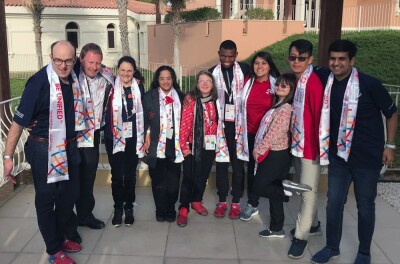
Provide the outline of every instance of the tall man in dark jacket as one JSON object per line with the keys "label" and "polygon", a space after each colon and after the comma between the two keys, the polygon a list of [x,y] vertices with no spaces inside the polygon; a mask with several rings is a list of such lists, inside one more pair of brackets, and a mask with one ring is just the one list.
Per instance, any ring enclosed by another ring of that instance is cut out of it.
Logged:
{"label": "tall man in dark jacket", "polygon": [[[326,239],[326,246],[312,257],[311,263],[326,263],[340,255],[339,247],[342,233],[343,213],[349,187],[353,181],[358,213],[358,231],[359,245],[354,264],[371,264],[370,248],[375,224],[375,200],[377,193],[377,185],[382,165],[391,165],[395,157],[395,141],[398,122],[397,108],[388,92],[377,79],[357,71],[354,65],[357,48],[353,43],[347,40],[337,40],[329,46],[329,64],[330,72],[323,69],[317,71],[325,85],[324,100],[321,117],[320,130],[320,159],[321,165],[328,165],[328,189]],[[386,136],[384,132],[384,125],[382,121],[382,113],[386,118]]]}

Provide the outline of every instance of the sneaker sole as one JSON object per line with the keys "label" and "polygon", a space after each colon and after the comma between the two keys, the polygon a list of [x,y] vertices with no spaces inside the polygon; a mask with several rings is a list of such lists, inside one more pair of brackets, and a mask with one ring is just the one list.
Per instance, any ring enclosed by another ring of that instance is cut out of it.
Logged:
{"label": "sneaker sole", "polygon": [[123,224],[128,227],[135,225],[134,224],[134,223],[132,224]]}
{"label": "sneaker sole", "polygon": [[312,188],[304,187],[304,185],[300,184],[298,184],[284,180],[282,183],[282,185],[286,188],[290,190],[300,191],[305,192],[312,191]]}
{"label": "sneaker sole", "polygon": [[288,257],[295,259],[299,259],[303,257],[304,255],[304,253],[308,247],[308,243],[304,249],[303,253],[301,255],[297,256],[291,255],[293,254],[288,254]]}
{"label": "sneaker sole", "polygon": [[188,224],[180,224],[178,223],[176,224],[180,227],[184,227]]}
{"label": "sneaker sole", "polygon": [[316,264],[321,264],[328,263],[336,258],[340,256],[340,253],[339,255],[333,256],[326,262],[316,262],[311,259],[311,263]]}
{"label": "sneaker sole", "polygon": [[78,250],[70,250],[63,248],[63,251],[67,253],[76,253],[81,251],[83,249],[81,248]]}
{"label": "sneaker sole", "polygon": [[123,223],[119,224],[113,224],[113,228],[114,226],[116,228],[121,226],[122,224]]}
{"label": "sneaker sole", "polygon": [[208,215],[208,211],[207,213],[201,213],[197,211],[192,208],[195,212],[196,211],[199,215],[206,216]]}
{"label": "sneaker sole", "polygon": [[264,238],[285,238],[285,235],[275,235],[263,236],[259,234],[259,237]]}
{"label": "sneaker sole", "polygon": [[258,209],[257,211],[251,214],[250,217],[246,218],[242,217],[240,217],[240,220],[245,221],[250,221],[252,218],[253,217],[259,214],[259,213]]}

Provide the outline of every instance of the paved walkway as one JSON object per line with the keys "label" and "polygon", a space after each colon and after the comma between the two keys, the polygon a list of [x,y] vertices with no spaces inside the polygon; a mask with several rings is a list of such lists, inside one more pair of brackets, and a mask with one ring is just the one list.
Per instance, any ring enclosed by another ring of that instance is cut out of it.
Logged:
{"label": "paved walkway", "polygon": [[[205,217],[196,214],[192,211],[189,215],[188,227],[180,228],[174,223],[159,223],[155,221],[153,200],[150,187],[137,187],[137,205],[135,209],[135,224],[131,227],[122,226],[118,228],[111,227],[113,205],[110,186],[96,186],[95,190],[96,202],[95,215],[106,222],[106,228],[102,230],[93,230],[83,227],[78,228],[83,240],[83,251],[71,255],[77,263],[104,264],[134,263],[147,264],[221,264],[309,263],[311,256],[325,244],[325,236],[311,237],[304,257],[299,260],[293,260],[287,257],[287,251],[290,245],[291,236],[287,235],[285,239],[268,239],[258,237],[258,232],[264,229],[269,220],[267,200],[263,199],[260,206],[261,214],[247,223],[239,220],[217,219],[211,214],[217,201],[214,189],[207,189],[205,196],[205,205],[211,213]],[[28,264],[47,263],[47,256],[44,250],[44,243],[38,230],[34,205],[34,190],[32,184],[24,187],[0,207],[0,264]],[[378,197],[376,229],[372,245],[372,263],[400,263],[400,215],[382,199]],[[358,246],[357,233],[357,215],[355,201],[353,195],[349,195],[348,202],[345,208],[343,235],[341,246],[341,256],[331,263],[353,263]],[[285,207],[286,219],[284,228],[287,234],[294,226],[296,213],[299,207],[299,197],[294,197]],[[325,231],[325,216],[326,196],[324,192],[319,194],[319,215]]]}

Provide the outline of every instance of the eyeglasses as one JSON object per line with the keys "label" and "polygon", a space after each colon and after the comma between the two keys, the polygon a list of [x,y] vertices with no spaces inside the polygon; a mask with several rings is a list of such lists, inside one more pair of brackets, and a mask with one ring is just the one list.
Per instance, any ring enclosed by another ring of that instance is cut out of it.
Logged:
{"label": "eyeglasses", "polygon": [[59,66],[63,64],[61,63],[65,63],[66,66],[72,66],[74,64],[75,60],[76,59],[72,59],[72,58],[64,60],[56,58],[53,58],[53,61],[56,66]]}
{"label": "eyeglasses", "polygon": [[198,84],[212,84],[212,81],[210,80],[202,80],[198,81]]}
{"label": "eyeglasses", "polygon": [[303,62],[307,60],[309,57],[310,56],[304,57],[298,56],[298,57],[293,55],[289,55],[291,56],[288,56],[288,60],[290,61],[294,61],[292,62],[296,61],[297,58],[299,62]]}
{"label": "eyeglasses", "polygon": [[289,85],[281,83],[281,84],[276,83],[275,86],[278,87],[283,88],[281,89],[289,88]]}

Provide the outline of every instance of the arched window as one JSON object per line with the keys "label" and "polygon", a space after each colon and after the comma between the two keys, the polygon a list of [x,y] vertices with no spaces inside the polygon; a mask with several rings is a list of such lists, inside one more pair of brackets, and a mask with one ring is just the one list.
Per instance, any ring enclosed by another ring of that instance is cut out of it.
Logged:
{"label": "arched window", "polygon": [[113,24],[108,24],[107,27],[107,32],[108,42],[107,40],[108,45],[108,49],[115,49],[115,25]]}
{"label": "arched window", "polygon": [[79,47],[79,28],[77,23],[73,22],[69,22],[66,26],[66,39],[69,41],[77,48]]}

